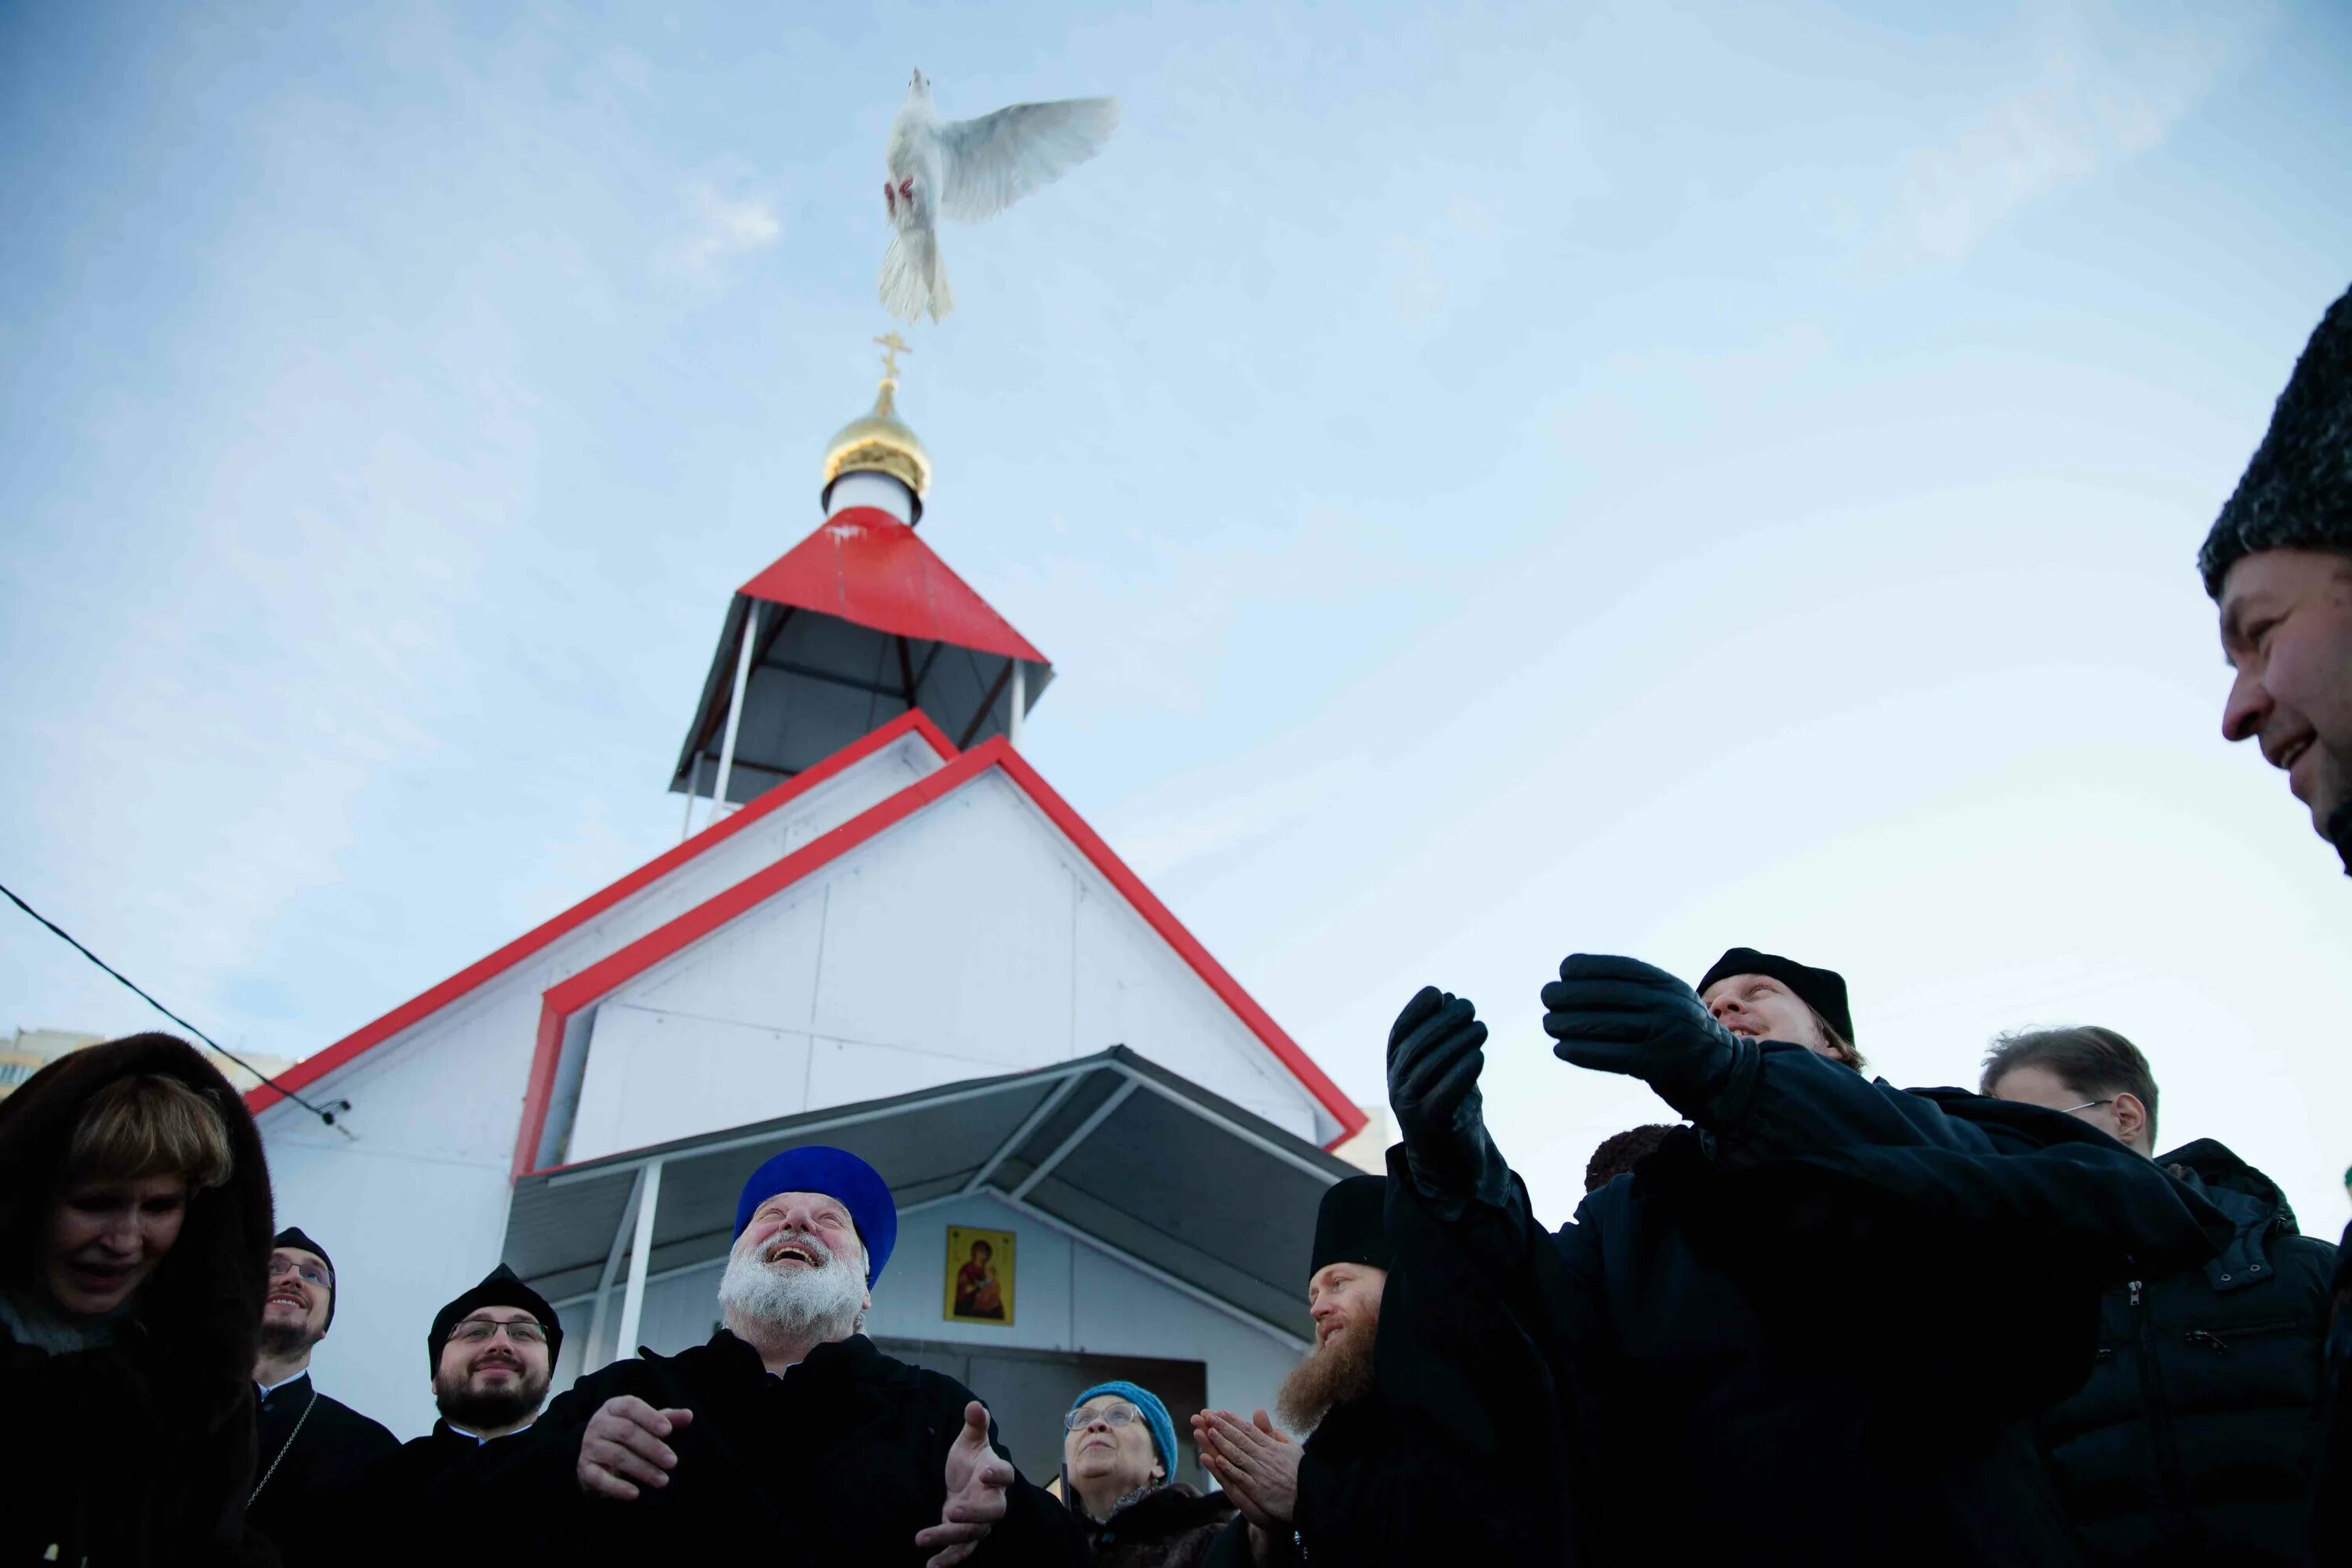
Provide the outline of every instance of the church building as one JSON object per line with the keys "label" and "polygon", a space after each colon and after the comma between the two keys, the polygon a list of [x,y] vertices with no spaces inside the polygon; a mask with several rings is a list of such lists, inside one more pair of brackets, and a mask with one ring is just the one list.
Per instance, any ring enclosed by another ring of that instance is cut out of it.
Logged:
{"label": "church building", "polygon": [[559,1307],[567,1332],[556,1388],[620,1355],[679,1350],[711,1334],[738,1186],[770,1154],[804,1142],[851,1149],[891,1183],[901,1226],[865,1331],[891,1354],[957,1375],[989,1402],[1024,1472],[1052,1476],[1069,1397],[1104,1377],[1129,1376],[1161,1393],[1172,1411],[1265,1406],[1312,1335],[1302,1295],[1313,1217],[1324,1187],[1354,1168],[1332,1153],[1366,1119],[1021,754],[1023,724],[1053,679],[1051,661],[949,567],[919,531],[932,473],[923,445],[896,414],[896,339],[875,405],[825,450],[817,528],[733,592],[668,784],[684,801],[679,845],[280,1075],[306,1098],[349,1102],[331,1128],[267,1086],[248,1093],[268,1151],[279,1221],[318,1236],[341,1273],[334,1327],[315,1358],[320,1387],[410,1437],[434,1418],[422,1340],[436,1309],[503,1259]]}

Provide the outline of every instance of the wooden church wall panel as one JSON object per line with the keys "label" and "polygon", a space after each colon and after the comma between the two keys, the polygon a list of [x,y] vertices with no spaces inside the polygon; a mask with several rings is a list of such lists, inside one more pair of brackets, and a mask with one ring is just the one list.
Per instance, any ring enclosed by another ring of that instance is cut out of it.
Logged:
{"label": "wooden church wall panel", "polygon": [[875,1041],[1011,1068],[1042,1065],[1072,1056],[1070,923],[1074,887],[1064,863],[1007,781],[992,770],[978,776],[828,870],[832,871],[814,1030],[822,1036]]}
{"label": "wooden church wall panel", "polygon": [[1319,1142],[1314,1112],[1303,1091],[1232,1012],[1106,884],[1087,887],[1076,910],[1076,1029],[1081,1039],[1121,1044],[1310,1142]]}
{"label": "wooden church wall panel", "polygon": [[813,879],[778,894],[619,990],[609,999],[655,1010],[768,1028],[810,1029],[815,1021],[814,1002],[829,889],[824,879]]}
{"label": "wooden church wall panel", "polygon": [[590,1065],[566,1157],[574,1163],[699,1133],[721,1126],[793,1115],[805,1109],[811,1040],[803,1035],[633,1005],[609,1003],[599,1008],[591,1044]]}
{"label": "wooden church wall panel", "polygon": [[817,1036],[812,1044],[806,1109],[818,1110],[853,1104],[993,1075],[1004,1069],[996,1064],[976,1063],[970,1058]]}

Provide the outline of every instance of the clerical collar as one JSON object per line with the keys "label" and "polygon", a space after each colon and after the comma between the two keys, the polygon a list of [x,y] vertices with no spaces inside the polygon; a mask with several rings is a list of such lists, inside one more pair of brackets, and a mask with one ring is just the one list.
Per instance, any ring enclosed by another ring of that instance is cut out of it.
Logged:
{"label": "clerical collar", "polygon": [[495,1437],[482,1435],[449,1422],[444,1416],[442,1425],[451,1433],[472,1439],[480,1447],[501,1437],[517,1436],[529,1429],[533,1423],[528,1423],[507,1433],[501,1434]]}
{"label": "clerical collar", "polygon": [[310,1375],[307,1367],[292,1376],[267,1385],[256,1384],[258,1395],[265,1398],[280,1389],[304,1379]]}

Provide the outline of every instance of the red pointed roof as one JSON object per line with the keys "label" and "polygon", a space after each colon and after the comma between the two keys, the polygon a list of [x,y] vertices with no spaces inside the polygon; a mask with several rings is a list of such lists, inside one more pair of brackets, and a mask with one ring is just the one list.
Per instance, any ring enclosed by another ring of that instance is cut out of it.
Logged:
{"label": "red pointed roof", "polygon": [[878,508],[852,507],[835,514],[790,551],[743,585],[740,592],[751,597],[814,611],[892,635],[938,641],[1043,665],[1050,662],[922,542],[912,527]]}

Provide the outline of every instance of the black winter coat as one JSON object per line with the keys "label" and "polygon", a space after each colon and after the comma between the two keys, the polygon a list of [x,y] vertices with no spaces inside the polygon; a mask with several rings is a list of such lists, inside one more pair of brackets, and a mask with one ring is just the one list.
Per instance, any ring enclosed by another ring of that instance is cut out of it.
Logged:
{"label": "black winter coat", "polygon": [[1527,1223],[1574,1458],[1579,1549],[1594,1563],[1639,1560],[1666,1531],[1692,1561],[2068,1564],[2076,1552],[2025,1423],[2034,1412],[2081,1386],[2094,1357],[2099,1292],[2137,1257],[2168,1271],[2213,1255],[2231,1232],[2222,1215],[2147,1162],[2072,1117],[1949,1090],[1902,1092],[1794,1046],[1745,1044],[1730,1086],[1700,1121],[1585,1202],[1548,1247]]}
{"label": "black winter coat", "polygon": [[258,1394],[256,1491],[247,1511],[248,1525],[272,1541],[287,1568],[329,1568],[344,1561],[350,1549],[352,1509],[360,1479],[370,1467],[399,1452],[400,1444],[386,1427],[317,1390],[308,1373],[264,1394]]}
{"label": "black winter coat", "polygon": [[488,1450],[525,1439],[529,1430],[485,1444],[437,1419],[432,1432],[398,1447],[369,1468],[356,1488],[356,1501],[338,1535],[344,1544],[339,1563],[398,1568],[431,1563],[436,1568],[464,1568],[497,1562],[512,1565],[512,1510],[501,1494],[484,1485]]}
{"label": "black winter coat", "polygon": [[2317,1410],[2335,1247],[2298,1234],[2292,1211],[2275,1184],[2216,1142],[2199,1141],[2162,1156],[2158,1163],[2231,1217],[2237,1230],[2227,1249],[2198,1268],[2111,1287],[2103,1301],[2097,1361],[2084,1387],[2042,1415],[2036,1428],[2087,1561],[2095,1564],[2206,1563],[2291,1564],[2303,1561],[2307,1509],[2319,1436]]}
{"label": "black winter coat", "polygon": [[2331,1305],[2331,1321],[2325,1350],[2321,1406],[2324,1436],[2315,1468],[2310,1537],[2314,1560],[2331,1568],[2352,1563],[2352,1226],[2347,1226],[2339,1244]]}
{"label": "black winter coat", "polygon": [[[770,1373],[752,1347],[722,1328],[706,1343],[669,1357],[646,1352],[588,1375],[551,1403],[530,1429],[484,1451],[482,1484],[513,1490],[518,1514],[532,1522],[527,1560],[591,1563],[749,1561],[762,1552],[809,1563],[921,1564],[929,1556],[914,1545],[916,1533],[939,1523],[945,1497],[944,1465],[973,1395],[954,1379],[888,1358],[863,1335],[820,1346],[782,1377]],[[575,1468],[586,1425],[606,1401],[624,1394],[694,1412],[694,1421],[667,1440],[678,1458],[668,1484],[627,1502],[583,1495]],[[1008,1492],[1008,1511],[971,1559],[973,1563],[1077,1568],[1086,1562],[1083,1538],[1067,1508],[1023,1478]]]}
{"label": "black winter coat", "polygon": [[1234,1507],[1222,1491],[1203,1496],[1187,1484],[1174,1483],[1157,1487],[1114,1510],[1109,1520],[1097,1523],[1074,1509],[1073,1513],[1087,1538],[1093,1568],[1201,1568],[1218,1535],[1234,1517]]}
{"label": "black winter coat", "polygon": [[133,1073],[173,1076],[213,1102],[228,1129],[234,1169],[227,1185],[194,1195],[174,1244],[140,1290],[118,1344],[55,1355],[0,1335],[0,1564],[48,1560],[106,1568],[147,1564],[277,1563],[276,1552],[245,1528],[245,1504],[257,1470],[252,1373],[272,1234],[271,1195],[260,1142],[244,1103],[226,1079],[184,1041],[151,1033],[71,1053],[39,1071],[0,1104],[0,1270],[16,1270],[33,1255],[60,1190],[68,1146],[84,1107],[100,1089]]}

